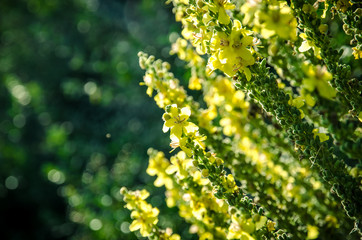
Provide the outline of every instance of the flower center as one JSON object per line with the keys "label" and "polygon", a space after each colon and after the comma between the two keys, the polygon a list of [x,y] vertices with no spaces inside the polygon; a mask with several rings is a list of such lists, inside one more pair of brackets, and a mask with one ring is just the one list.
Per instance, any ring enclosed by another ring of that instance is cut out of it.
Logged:
{"label": "flower center", "polygon": [[223,46],[229,46],[229,41],[225,39],[221,39],[220,41],[220,45]]}

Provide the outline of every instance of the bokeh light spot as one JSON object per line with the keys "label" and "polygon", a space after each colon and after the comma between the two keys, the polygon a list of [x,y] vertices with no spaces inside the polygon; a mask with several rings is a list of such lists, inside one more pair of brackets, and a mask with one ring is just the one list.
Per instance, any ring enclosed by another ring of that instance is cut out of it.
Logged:
{"label": "bokeh light spot", "polygon": [[53,169],[48,172],[48,179],[52,182],[57,184],[61,184],[64,183],[65,179],[65,175],[62,172],[55,169]]}
{"label": "bokeh light spot", "polygon": [[101,199],[101,201],[102,205],[107,206],[108,206],[112,205],[113,201],[111,197],[108,195],[104,195]]}
{"label": "bokeh light spot", "polygon": [[84,86],[84,90],[86,94],[90,95],[94,94],[97,90],[97,86],[96,83],[95,83],[91,81],[89,82],[87,82]]}
{"label": "bokeh light spot", "polygon": [[69,204],[74,207],[77,206],[79,206],[82,202],[82,198],[78,195],[71,195],[73,196],[69,197]]}
{"label": "bokeh light spot", "polygon": [[25,123],[26,123],[26,119],[24,115],[23,114],[19,114],[17,115],[13,118],[13,122],[14,126],[18,127],[16,128],[20,128],[24,127]]}
{"label": "bokeh light spot", "polygon": [[90,29],[91,25],[88,21],[82,20],[80,20],[77,25],[77,28],[80,33],[87,33]]}
{"label": "bokeh light spot", "polygon": [[129,222],[123,222],[120,227],[121,231],[124,233],[129,233],[130,232],[129,228],[130,224]]}
{"label": "bokeh light spot", "polygon": [[38,119],[41,125],[46,126],[50,124],[51,122],[51,117],[49,113],[45,112],[42,112],[44,113],[40,113],[38,116]]}
{"label": "bokeh light spot", "polygon": [[10,176],[6,178],[5,183],[5,187],[8,189],[13,190],[17,188],[19,184],[19,183],[17,178],[13,176]]}
{"label": "bokeh light spot", "polygon": [[118,63],[116,67],[118,73],[123,74],[127,73],[129,69],[128,64],[126,62],[122,62],[122,61]]}
{"label": "bokeh light spot", "polygon": [[93,231],[97,231],[101,229],[103,225],[101,221],[99,219],[95,218],[96,219],[92,219],[89,224],[89,226]]}

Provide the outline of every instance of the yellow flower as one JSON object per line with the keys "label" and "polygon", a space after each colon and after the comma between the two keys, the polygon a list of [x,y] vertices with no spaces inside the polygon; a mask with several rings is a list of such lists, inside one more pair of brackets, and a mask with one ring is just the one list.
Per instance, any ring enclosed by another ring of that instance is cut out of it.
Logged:
{"label": "yellow flower", "polygon": [[268,220],[267,223],[267,227],[268,231],[272,232],[273,231],[275,230],[275,222],[274,222],[270,220]]}
{"label": "yellow flower", "polygon": [[228,174],[228,176],[227,177],[223,177],[222,182],[223,185],[226,190],[226,192],[235,192],[236,189],[237,191],[237,186],[233,176],[232,174]]}
{"label": "yellow flower", "polygon": [[148,191],[144,189],[140,190],[142,191],[138,190],[130,193],[125,194],[124,199],[125,203],[126,201],[127,203],[125,207],[129,209],[130,210],[132,210],[136,208],[138,202],[142,201],[140,200],[145,200],[150,195]]}
{"label": "yellow flower", "polygon": [[295,40],[297,36],[296,34],[297,30],[297,22],[292,13],[291,9],[286,5],[280,5],[276,6],[269,6],[268,11],[258,11],[256,14],[260,25],[261,31],[261,35],[265,38],[269,38],[274,35],[278,35],[281,39],[288,39]]}
{"label": "yellow flower", "polygon": [[232,223],[230,224],[229,231],[227,237],[227,239],[235,239],[250,240],[254,240],[254,239],[250,234],[254,232],[255,230],[255,225],[252,220],[253,219],[247,219],[247,220],[241,216],[237,217],[234,213],[234,215],[232,215]]}
{"label": "yellow flower", "polygon": [[163,126],[163,132],[167,132],[171,127],[171,140],[173,136],[175,136],[181,140],[182,133],[186,134],[189,133],[194,132],[198,130],[198,127],[194,124],[190,122],[187,121],[190,115],[191,115],[191,111],[189,107],[185,107],[180,110],[178,108],[176,104],[172,104],[174,105],[171,105],[168,112],[164,114],[162,118],[165,122]]}
{"label": "yellow flower", "polygon": [[255,214],[253,217],[253,220],[255,224],[255,229],[256,231],[260,229],[265,226],[266,223],[268,219],[266,218],[268,217],[257,215],[259,214]]}
{"label": "yellow flower", "polygon": [[319,133],[319,131],[317,128],[312,131],[314,136],[314,140],[316,137],[317,136],[319,136],[320,142],[323,142],[329,139],[329,136],[324,133]]}
{"label": "yellow flower", "polygon": [[332,86],[330,86],[329,82],[332,78],[332,75],[328,72],[326,67],[324,66],[322,67],[318,65],[316,67],[312,65],[308,65],[306,64],[302,66],[303,71],[306,73],[307,77],[303,79],[302,86],[302,87],[310,92],[312,92],[316,89],[317,89],[320,96],[327,99],[331,99],[335,97],[337,92],[336,91]]}
{"label": "yellow flower", "polygon": [[210,10],[215,13],[218,13],[218,20],[221,24],[228,25],[230,22],[230,17],[227,15],[226,10],[231,10],[235,8],[235,5],[231,3],[230,4],[230,0],[214,0],[210,3],[205,3],[209,5],[209,10]]}
{"label": "yellow flower", "polygon": [[251,46],[253,43],[253,37],[249,36],[251,32],[247,30],[242,28],[240,21],[234,19],[233,24],[232,31],[228,37],[225,33],[216,32],[213,36],[210,41],[210,49],[214,52],[209,59],[207,67],[210,75],[214,70],[219,69],[224,72],[227,76],[231,77],[235,75],[238,71],[243,70],[248,80],[252,79],[251,78],[251,73],[247,66],[252,65],[256,62],[251,52],[247,47]]}
{"label": "yellow flower", "polygon": [[290,95],[290,100],[288,102],[289,105],[296,107],[300,111],[301,115],[300,116],[302,120],[305,116],[304,111],[300,109],[304,104],[303,97],[300,96],[294,99],[293,100],[291,96]]}
{"label": "yellow flower", "polygon": [[175,173],[177,174],[177,178],[181,180],[189,176],[189,175],[188,171],[190,167],[193,167],[191,159],[186,159],[186,155],[184,152],[180,152],[175,156],[171,157],[170,161],[171,161],[172,164],[166,169],[166,173],[170,175]]}
{"label": "yellow flower", "polygon": [[192,76],[189,81],[189,83],[188,88],[192,90],[201,90],[202,86],[201,83],[201,79],[196,76]]}
{"label": "yellow flower", "polygon": [[153,90],[154,75],[150,73],[149,73],[144,76],[144,83],[140,83],[140,85],[147,85],[148,87],[146,91],[147,95],[150,97],[152,97],[152,95],[154,88]]}
{"label": "yellow flower", "polygon": [[308,234],[307,239],[315,239],[317,238],[319,234],[318,227],[310,225],[307,225]]}
{"label": "yellow flower", "polygon": [[358,47],[354,47],[352,48],[353,50],[353,55],[355,58],[356,59],[362,59],[362,50],[358,49],[356,48]]}
{"label": "yellow flower", "polygon": [[164,157],[164,153],[162,152],[157,152],[156,156],[151,156],[149,160],[149,164],[147,169],[146,171],[150,176],[154,176],[157,175],[157,179],[155,180],[154,185],[158,187],[165,185],[167,189],[171,189],[173,186],[173,182],[171,178],[167,175],[165,171],[166,169],[170,164],[168,160]]}
{"label": "yellow flower", "polygon": [[150,204],[145,203],[142,207],[142,212],[137,211],[133,211],[131,214],[131,219],[135,219],[131,224],[129,227],[130,231],[135,231],[140,230],[141,236],[145,237],[149,236],[152,231],[154,225],[157,224],[158,220],[157,215],[158,217],[159,211],[157,208],[153,208]]}
{"label": "yellow flower", "polygon": [[321,59],[320,52],[320,48],[316,47],[313,42],[308,40],[307,37],[308,36],[304,33],[302,33],[299,35],[303,40],[303,41],[301,45],[298,49],[302,53],[307,51],[312,48],[314,50],[314,54],[317,58]]}

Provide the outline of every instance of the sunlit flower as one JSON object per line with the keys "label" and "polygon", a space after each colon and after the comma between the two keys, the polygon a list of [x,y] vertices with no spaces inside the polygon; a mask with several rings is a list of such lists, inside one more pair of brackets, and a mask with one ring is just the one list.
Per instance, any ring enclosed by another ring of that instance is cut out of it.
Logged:
{"label": "sunlit flower", "polygon": [[222,70],[225,74],[229,76],[233,76],[239,71],[243,71],[249,81],[251,78],[251,72],[247,67],[254,64],[255,60],[251,52],[247,47],[251,46],[253,43],[253,37],[249,36],[251,32],[247,30],[242,28],[240,21],[234,19],[232,31],[228,37],[225,33],[216,32],[213,36],[210,42],[210,47],[214,52],[210,58],[207,65],[209,73],[213,72],[214,70],[218,69]]}
{"label": "sunlit flower", "polygon": [[176,136],[180,140],[183,133],[185,134],[197,131],[198,127],[194,124],[190,122],[187,121],[190,115],[191,115],[191,111],[190,108],[186,107],[182,108],[181,110],[177,108],[177,104],[172,104],[174,105],[171,105],[168,112],[164,114],[162,118],[165,122],[163,126],[163,132],[167,132],[170,128],[171,130],[171,139],[173,135],[174,136]]}

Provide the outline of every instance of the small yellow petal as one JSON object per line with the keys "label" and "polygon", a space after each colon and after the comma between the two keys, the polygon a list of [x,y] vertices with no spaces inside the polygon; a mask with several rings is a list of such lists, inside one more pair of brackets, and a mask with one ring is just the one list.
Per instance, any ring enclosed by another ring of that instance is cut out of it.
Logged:
{"label": "small yellow petal", "polygon": [[306,40],[304,41],[303,41],[301,45],[298,49],[300,52],[304,52],[308,51],[311,47]]}
{"label": "small yellow petal", "polygon": [[138,220],[134,220],[129,227],[129,230],[133,232],[138,230],[142,227],[142,223],[139,221]]}

